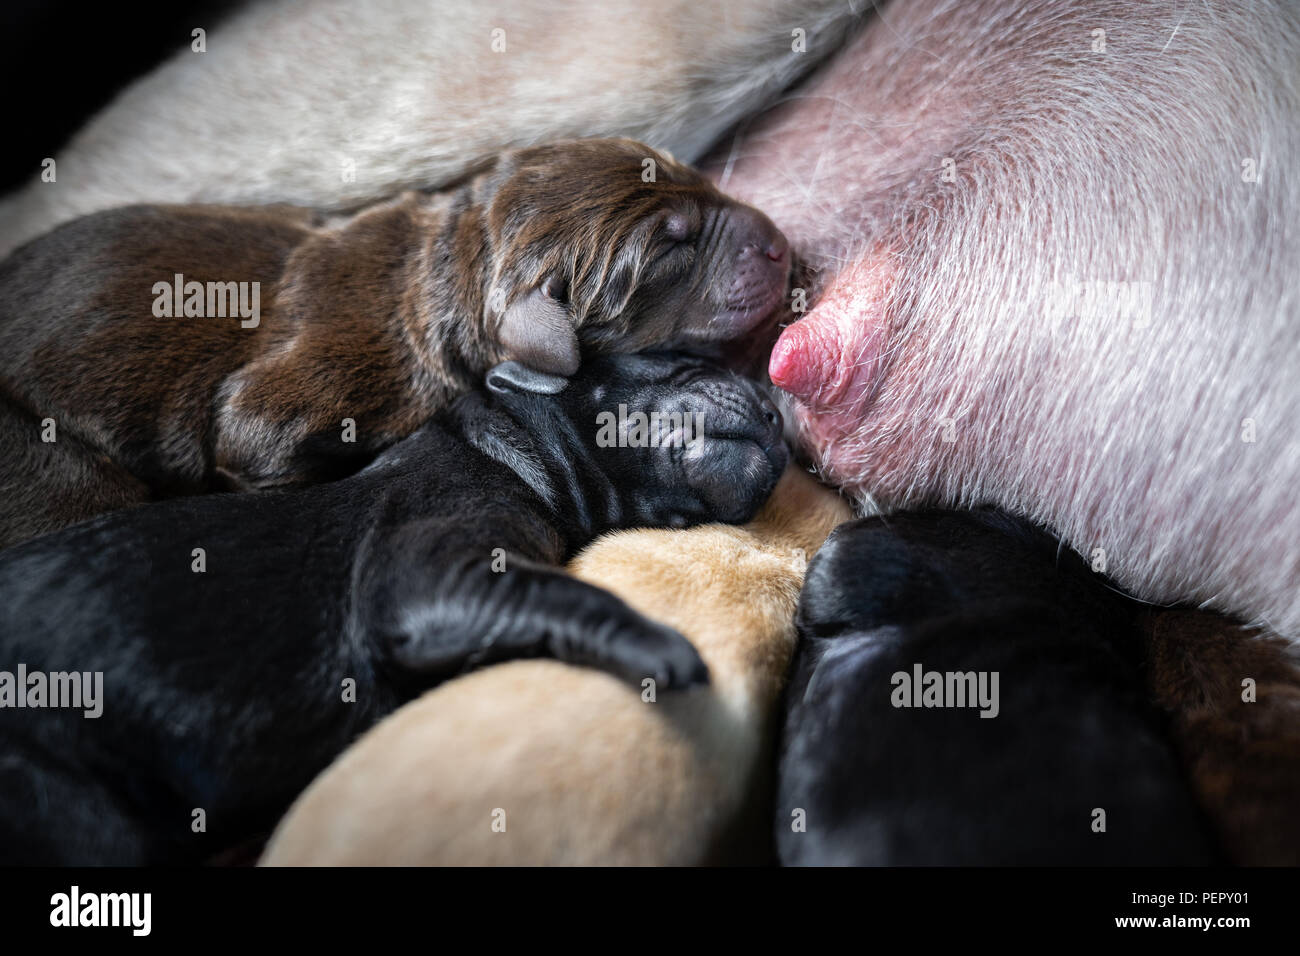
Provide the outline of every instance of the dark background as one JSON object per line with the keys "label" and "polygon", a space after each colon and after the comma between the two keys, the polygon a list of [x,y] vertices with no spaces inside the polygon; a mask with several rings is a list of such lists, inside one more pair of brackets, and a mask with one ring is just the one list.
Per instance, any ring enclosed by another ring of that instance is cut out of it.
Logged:
{"label": "dark background", "polygon": [[201,27],[208,31],[235,10],[255,0],[128,0],[122,3],[85,0],[0,0],[0,74],[6,99],[6,148],[0,151],[0,193],[7,192],[39,174],[41,159],[54,155],[80,126],[133,80],[174,53],[189,48],[192,28]]}

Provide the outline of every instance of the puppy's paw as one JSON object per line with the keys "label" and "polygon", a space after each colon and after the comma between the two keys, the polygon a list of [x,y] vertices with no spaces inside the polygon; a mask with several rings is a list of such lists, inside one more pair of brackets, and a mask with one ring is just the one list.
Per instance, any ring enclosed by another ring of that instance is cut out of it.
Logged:
{"label": "puppy's paw", "polygon": [[597,667],[640,687],[646,679],[652,679],[659,690],[681,689],[709,683],[708,669],[695,647],[677,631],[631,612],[631,617],[617,623],[609,635],[597,636],[591,647],[592,657],[586,658],[587,649],[565,658],[573,663]]}
{"label": "puppy's paw", "polygon": [[548,656],[564,662],[600,669],[638,685],[648,677],[661,689],[681,688],[708,682],[707,668],[691,643],[676,631],[648,619],[610,593],[552,568],[523,565],[498,574],[477,562],[448,577],[451,585],[439,593],[398,606],[390,624],[378,629],[385,659],[401,673],[427,686],[473,668],[514,659]]}
{"label": "puppy's paw", "polygon": [[[654,680],[657,689],[679,689],[709,682],[707,667],[694,646],[676,630],[645,617],[608,592],[574,579],[565,579],[572,588],[569,618],[554,631],[548,649],[553,656],[565,662],[598,668],[638,686],[646,679]],[[568,591],[567,586],[556,590]]]}

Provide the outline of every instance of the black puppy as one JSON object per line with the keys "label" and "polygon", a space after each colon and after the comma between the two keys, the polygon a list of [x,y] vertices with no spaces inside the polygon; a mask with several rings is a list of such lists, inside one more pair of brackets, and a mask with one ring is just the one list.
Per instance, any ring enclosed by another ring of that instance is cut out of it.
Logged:
{"label": "black puppy", "polygon": [[[747,520],[767,497],[786,463],[778,413],[753,384],[696,360],[665,356],[617,356],[590,361],[569,383],[508,363],[488,375],[488,390],[469,394],[351,478],[296,491],[184,498],[104,517],[0,553],[0,668],[12,672],[102,672],[102,716],[88,719],[81,710],[41,708],[5,705],[0,713],[0,858],[7,862],[92,864],[199,861],[268,832],[299,791],[361,731],[423,689],[470,666],[542,653],[672,688],[708,680],[702,661],[686,639],[555,567],[596,535],[614,527]],[[650,435],[599,428],[598,415],[622,412],[690,413],[696,441],[645,444]]]}
{"label": "black puppy", "polygon": [[1140,646],[1131,605],[1046,535],[1004,514],[988,511],[962,514],[904,514],[856,521],[837,528],[809,568],[796,619],[802,639],[788,693],[779,770],[777,843],[785,864],[1183,864],[1211,862],[1213,855],[1198,813],[1141,685]]}

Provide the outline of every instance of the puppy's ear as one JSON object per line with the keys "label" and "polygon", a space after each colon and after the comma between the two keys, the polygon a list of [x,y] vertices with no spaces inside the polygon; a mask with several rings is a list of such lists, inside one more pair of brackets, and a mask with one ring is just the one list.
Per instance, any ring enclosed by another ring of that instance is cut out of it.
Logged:
{"label": "puppy's ear", "polygon": [[541,394],[555,394],[563,390],[568,384],[568,380],[562,377],[539,372],[534,369],[515,361],[507,361],[499,364],[487,372],[486,383],[488,388],[497,393],[526,392]]}
{"label": "puppy's ear", "polygon": [[579,346],[569,309],[563,301],[558,280],[552,277],[518,299],[505,310],[498,329],[498,339],[507,358],[549,375],[567,376],[577,372],[580,363]]}

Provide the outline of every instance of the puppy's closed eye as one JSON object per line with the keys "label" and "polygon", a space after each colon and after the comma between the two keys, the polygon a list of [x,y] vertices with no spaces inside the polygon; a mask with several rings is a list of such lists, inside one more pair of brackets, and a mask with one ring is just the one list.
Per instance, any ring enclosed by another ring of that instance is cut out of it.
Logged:
{"label": "puppy's closed eye", "polygon": [[699,237],[699,230],[686,213],[676,212],[668,215],[664,220],[657,237],[657,247],[653,253],[651,264],[656,267],[667,267],[675,274],[690,267],[695,258],[696,242]]}
{"label": "puppy's closed eye", "polygon": [[560,276],[550,276],[543,281],[541,288],[541,294],[546,298],[561,305],[569,305],[569,296],[567,283]]}

